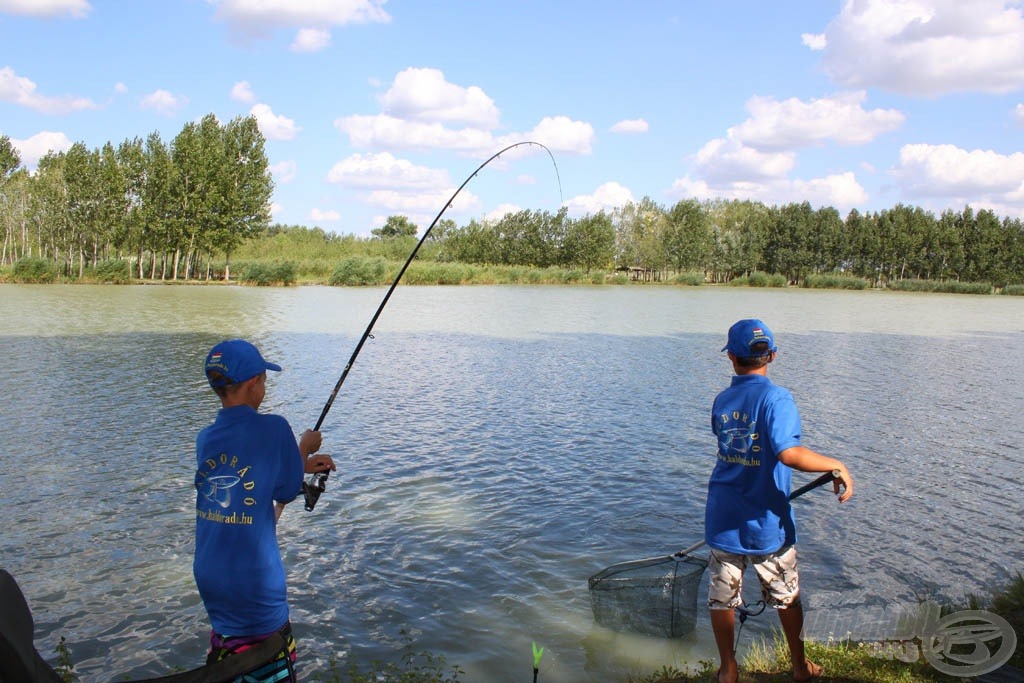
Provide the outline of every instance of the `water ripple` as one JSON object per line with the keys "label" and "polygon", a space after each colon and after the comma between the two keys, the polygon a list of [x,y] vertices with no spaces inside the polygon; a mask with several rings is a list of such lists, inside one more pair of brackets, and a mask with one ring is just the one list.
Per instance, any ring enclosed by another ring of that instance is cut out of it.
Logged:
{"label": "water ripple", "polygon": [[[1019,302],[933,297],[886,298],[819,294],[583,288],[409,288],[382,319],[324,423],[325,447],[340,464],[314,514],[291,508],[281,520],[280,539],[289,576],[292,613],[306,674],[325,671],[329,662],[393,658],[408,638],[467,670],[467,680],[518,681],[534,640],[545,647],[545,676],[570,683],[625,678],[625,672],[691,664],[714,654],[704,614],[694,635],[672,642],[609,632],[592,623],[585,578],[613,562],[672,552],[701,538],[706,481],[713,463],[707,407],[729,376],[720,353],[722,330],[754,304],[777,324],[783,353],[771,373],[801,404],[807,446],[844,458],[857,477],[857,497],[840,509],[827,493],[802,499],[797,510],[805,591],[866,591],[882,601],[924,597],[953,601],[988,589],[1022,567],[1022,519],[1017,492],[1024,454],[1015,437],[1024,388],[1015,378],[1022,361]],[[19,328],[0,337],[5,358],[0,436],[6,459],[0,499],[5,512],[0,561],[22,584],[36,619],[37,647],[51,660],[57,639],[66,636],[84,683],[119,676],[152,676],[202,661],[207,627],[191,576],[193,518],[192,463],[195,433],[214,415],[217,404],[202,380],[201,357],[224,336],[250,335],[286,370],[270,379],[266,407],[287,416],[297,431],[312,425],[381,291],[320,289],[280,290],[144,288],[69,289],[11,288],[0,307]],[[765,620],[746,627],[755,634],[775,625]]]}

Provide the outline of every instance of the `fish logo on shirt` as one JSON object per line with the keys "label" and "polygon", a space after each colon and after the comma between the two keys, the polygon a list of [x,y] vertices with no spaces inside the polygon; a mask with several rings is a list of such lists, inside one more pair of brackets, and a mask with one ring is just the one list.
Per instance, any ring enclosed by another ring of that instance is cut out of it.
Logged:
{"label": "fish logo on shirt", "polygon": [[[720,450],[724,452],[730,452],[747,453],[751,447],[751,434],[752,430],[748,428],[737,427],[720,431]],[[756,432],[754,435],[756,439]]]}
{"label": "fish logo on shirt", "polygon": [[224,508],[228,508],[231,500],[231,489],[238,484],[241,480],[238,476],[230,475],[208,476],[198,484],[199,492],[202,496]]}

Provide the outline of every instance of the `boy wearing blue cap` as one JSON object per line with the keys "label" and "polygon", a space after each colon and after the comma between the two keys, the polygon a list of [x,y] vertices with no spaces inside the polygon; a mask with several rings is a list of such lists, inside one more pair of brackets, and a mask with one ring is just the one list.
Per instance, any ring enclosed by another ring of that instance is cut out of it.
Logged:
{"label": "boy wearing blue cap", "polygon": [[799,412],[789,391],[772,383],[767,376],[768,365],[775,360],[778,350],[771,331],[760,319],[739,320],[730,328],[725,348],[735,373],[730,386],[715,397],[712,412],[712,429],[718,440],[717,462],[709,481],[705,520],[706,541],[711,550],[709,561],[709,603],[712,626],[721,661],[716,680],[725,683],[738,681],[738,668],[734,653],[735,608],[741,605],[742,575],[749,564],[755,568],[766,604],[776,608],[789,646],[795,681],[807,681],[822,676],[822,668],[806,658],[801,634],[803,619],[798,583],[795,520],[789,501],[792,469],[808,472],[840,472],[833,485],[841,503],[853,495],[853,480],[843,463],[800,445],[801,429]]}
{"label": "boy wearing blue cap", "polygon": [[285,506],[302,492],[303,474],[337,469],[329,455],[315,453],[321,445],[320,432],[304,431],[298,443],[285,417],[257,412],[265,396],[266,370],[281,371],[281,366],[266,361],[252,343],[236,338],[216,344],[205,359],[205,375],[223,404],[214,422],[199,432],[196,443],[196,540],[193,570],[197,586],[211,621],[211,648],[206,662],[212,663],[252,648],[280,633],[280,645],[246,676],[247,681],[295,681],[295,645],[289,622],[285,574],[276,536],[276,522]]}

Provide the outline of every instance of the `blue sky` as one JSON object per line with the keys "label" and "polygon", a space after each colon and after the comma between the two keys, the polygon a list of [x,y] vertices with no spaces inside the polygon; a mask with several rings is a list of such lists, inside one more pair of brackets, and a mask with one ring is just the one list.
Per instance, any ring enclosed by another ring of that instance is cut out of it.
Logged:
{"label": "blue sky", "polygon": [[563,204],[577,217],[648,197],[667,207],[684,198],[751,198],[771,205],[808,200],[812,205],[869,211],[906,203],[930,209],[990,208],[1001,216],[1024,217],[1024,19],[1020,0],[805,0],[751,1],[463,0],[0,0],[0,135],[9,136],[30,170],[41,155],[82,142],[91,149],[158,132],[168,144],[185,124],[212,112],[222,121],[250,113],[258,119],[274,175],[273,220],[365,236],[392,214],[405,215],[424,228],[478,164],[508,144],[531,139],[549,147],[558,166],[538,147],[503,156],[472,180],[444,215],[462,224],[520,209],[555,211]]}

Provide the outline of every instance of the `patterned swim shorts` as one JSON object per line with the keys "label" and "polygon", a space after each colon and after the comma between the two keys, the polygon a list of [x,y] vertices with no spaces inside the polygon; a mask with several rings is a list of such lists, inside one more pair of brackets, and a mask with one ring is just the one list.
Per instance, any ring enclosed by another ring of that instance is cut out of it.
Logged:
{"label": "patterned swim shorts", "polygon": [[708,604],[711,609],[732,609],[742,605],[742,584],[743,574],[749,563],[753,565],[761,585],[762,596],[766,604],[774,608],[784,608],[799,604],[799,586],[797,566],[797,555],[795,546],[788,546],[774,553],[763,555],[748,555],[736,554],[712,548],[708,568],[710,578]]}

